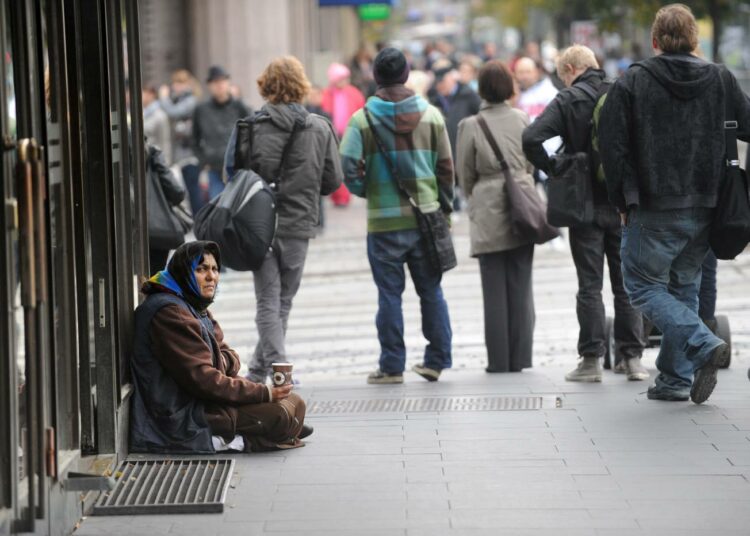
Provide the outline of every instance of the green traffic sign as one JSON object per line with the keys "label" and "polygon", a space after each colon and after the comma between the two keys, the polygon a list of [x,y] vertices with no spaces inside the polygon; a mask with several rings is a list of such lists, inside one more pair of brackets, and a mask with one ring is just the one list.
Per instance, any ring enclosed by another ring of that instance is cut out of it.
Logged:
{"label": "green traffic sign", "polygon": [[359,18],[364,21],[377,21],[386,20],[390,17],[391,11],[391,5],[379,3],[373,3],[371,4],[366,4],[358,6]]}

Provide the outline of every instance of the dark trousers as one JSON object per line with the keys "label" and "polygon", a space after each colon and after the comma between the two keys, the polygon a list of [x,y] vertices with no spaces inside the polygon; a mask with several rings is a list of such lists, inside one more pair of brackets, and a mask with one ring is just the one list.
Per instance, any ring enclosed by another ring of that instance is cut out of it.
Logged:
{"label": "dark trousers", "polygon": [[277,402],[244,405],[237,408],[236,433],[244,436],[253,451],[272,450],[276,448],[289,448],[290,441],[298,437],[304,422],[306,407],[305,402],[297,394],[291,393],[288,398]]}
{"label": "dark trousers", "polygon": [[532,366],[533,335],[535,323],[535,313],[532,286],[532,268],[534,245],[530,244],[510,250],[494,253],[480,255],[479,260],[482,285],[484,308],[485,338],[488,357],[487,372],[516,372]]}
{"label": "dark trousers", "polygon": [[619,214],[612,207],[596,207],[593,223],[569,228],[570,246],[578,277],[577,314],[580,329],[579,333],[578,352],[581,357],[601,357],[605,355],[606,333],[606,322],[605,309],[602,296],[604,265],[605,255],[608,264],[615,311],[614,330],[616,361],[641,356],[644,347],[642,317],[631,305],[623,284],[620,250],[622,232]]}

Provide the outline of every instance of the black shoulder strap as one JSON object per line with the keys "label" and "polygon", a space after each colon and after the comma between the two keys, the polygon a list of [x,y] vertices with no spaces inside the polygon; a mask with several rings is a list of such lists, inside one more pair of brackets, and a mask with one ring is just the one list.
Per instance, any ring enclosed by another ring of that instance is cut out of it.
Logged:
{"label": "black shoulder strap", "polygon": [[255,114],[252,114],[245,118],[237,120],[236,125],[236,132],[234,160],[234,166],[235,170],[242,169],[250,169],[252,161],[252,150],[254,134],[253,130],[253,126],[255,122]]}
{"label": "black shoulder strap", "polygon": [[726,68],[722,68],[720,72],[725,102],[725,118],[724,122],[725,142],[726,146],[725,150],[726,164],[727,167],[739,167],[740,163],[738,153],[736,131],[737,133],[738,124],[735,118],[733,102],[731,91],[732,84],[730,72]]}
{"label": "black shoulder strap", "polygon": [[[260,112],[256,113],[243,119],[238,120],[236,124],[237,132],[235,144],[235,169],[251,169],[252,163],[252,149],[254,142],[254,126],[258,117]],[[292,130],[282,150],[279,167],[276,180],[270,181],[270,185],[277,185],[283,173],[288,154],[297,133],[304,125],[304,120],[301,118],[296,118],[293,123]]]}
{"label": "black shoulder strap", "polygon": [[363,108],[366,120],[380,153],[385,160],[390,170],[391,174],[396,182],[401,192],[409,201],[414,208],[418,207],[415,201],[405,187],[399,174],[396,166],[394,162],[391,158],[384,144],[376,131],[370,114],[366,107]]}
{"label": "black shoulder strap", "polygon": [[596,91],[589,84],[585,82],[578,83],[573,87],[575,87],[581,90],[595,102],[599,99]]}

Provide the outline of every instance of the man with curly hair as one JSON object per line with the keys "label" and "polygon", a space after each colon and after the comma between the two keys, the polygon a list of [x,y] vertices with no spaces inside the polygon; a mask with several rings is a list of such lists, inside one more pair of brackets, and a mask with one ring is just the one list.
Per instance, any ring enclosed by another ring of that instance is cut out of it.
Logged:
{"label": "man with curly hair", "polygon": [[[297,58],[289,56],[275,59],[266,68],[257,81],[259,92],[267,102],[253,117],[253,130],[250,168],[270,182],[277,182],[277,205],[278,225],[273,245],[260,269],[253,272],[256,301],[256,322],[259,338],[246,378],[263,384],[272,369],[273,362],[286,362],[285,337],[292,301],[300,286],[309,240],[315,236],[319,218],[320,196],[332,194],[342,183],[343,178],[338,152],[337,138],[329,121],[321,116],[308,112],[302,104],[311,88],[302,65]],[[235,130],[231,135],[225,158],[226,171],[230,181],[234,173]],[[288,147],[282,167],[282,156],[288,143]]]}

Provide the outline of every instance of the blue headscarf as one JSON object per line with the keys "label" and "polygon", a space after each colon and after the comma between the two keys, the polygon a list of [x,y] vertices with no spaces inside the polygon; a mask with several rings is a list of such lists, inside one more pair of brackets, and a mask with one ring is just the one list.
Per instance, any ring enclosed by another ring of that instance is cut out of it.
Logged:
{"label": "blue headscarf", "polygon": [[175,251],[166,268],[153,275],[143,286],[142,291],[147,294],[159,292],[169,292],[181,297],[198,311],[203,311],[213,302],[213,298],[204,298],[201,293],[195,277],[195,270],[203,259],[205,254],[212,254],[219,267],[221,266],[220,251],[217,243],[206,241],[194,241],[182,245]]}

